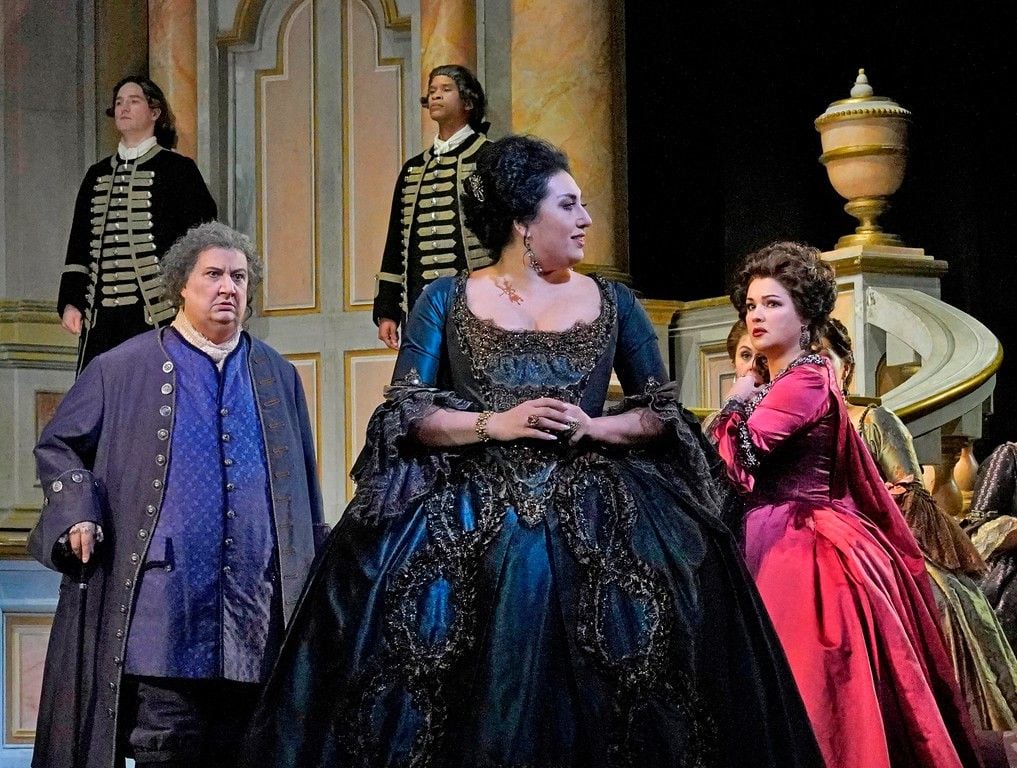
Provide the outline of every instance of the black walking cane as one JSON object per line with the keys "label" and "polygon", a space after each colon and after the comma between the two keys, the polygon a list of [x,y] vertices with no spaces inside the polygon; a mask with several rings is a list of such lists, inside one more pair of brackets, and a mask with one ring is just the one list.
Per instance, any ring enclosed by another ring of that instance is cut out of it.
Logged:
{"label": "black walking cane", "polygon": [[[82,710],[84,703],[83,691],[85,630],[89,578],[95,567],[95,559],[97,555],[97,541],[95,541],[89,562],[78,561],[76,634],[75,641],[75,679],[72,692],[73,730],[71,761],[71,768],[84,768],[85,762],[81,731],[83,719]],[[66,544],[70,549],[70,541]]]}
{"label": "black walking cane", "polygon": [[88,583],[88,571],[86,563],[81,563],[78,575],[78,595],[75,654],[75,680],[72,693],[73,724],[72,759],[72,768],[83,768],[84,764],[81,759],[82,690],[83,684],[84,636]]}

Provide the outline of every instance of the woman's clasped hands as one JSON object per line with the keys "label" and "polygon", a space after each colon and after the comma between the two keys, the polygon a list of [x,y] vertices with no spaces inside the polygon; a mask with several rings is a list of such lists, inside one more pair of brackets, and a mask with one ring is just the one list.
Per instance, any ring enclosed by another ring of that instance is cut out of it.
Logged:
{"label": "woman's clasped hands", "polygon": [[527,438],[550,441],[557,440],[573,444],[589,433],[593,419],[578,406],[555,399],[545,397],[526,401],[508,410],[492,414],[487,424],[487,430],[493,440],[506,441]]}

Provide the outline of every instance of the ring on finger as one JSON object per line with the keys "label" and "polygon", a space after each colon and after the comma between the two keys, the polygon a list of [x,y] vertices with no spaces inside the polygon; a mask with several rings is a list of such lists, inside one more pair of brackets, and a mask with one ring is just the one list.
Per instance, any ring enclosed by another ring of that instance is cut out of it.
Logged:
{"label": "ring on finger", "polygon": [[566,439],[570,439],[576,432],[578,430],[579,424],[578,420],[570,419],[567,423],[566,429],[562,431],[561,435]]}
{"label": "ring on finger", "polygon": [[532,414],[527,417],[526,422],[527,426],[533,428],[538,427],[540,417],[536,414]]}

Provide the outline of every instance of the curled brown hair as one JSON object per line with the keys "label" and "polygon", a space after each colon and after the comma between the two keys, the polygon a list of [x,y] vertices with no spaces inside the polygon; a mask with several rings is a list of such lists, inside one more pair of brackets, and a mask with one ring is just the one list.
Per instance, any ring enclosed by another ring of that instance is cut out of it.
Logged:
{"label": "curled brown hair", "polygon": [[191,228],[172,245],[160,260],[160,270],[163,280],[165,297],[174,307],[183,308],[182,292],[203,251],[213,248],[239,251],[245,255],[248,269],[247,291],[248,299],[248,316],[253,312],[252,305],[260,288],[263,272],[263,268],[252,241],[245,235],[220,222],[207,222]]}
{"label": "curled brown hair", "polygon": [[844,375],[842,385],[845,391],[849,388],[853,377],[855,365],[851,339],[847,329],[841,321],[831,317],[821,331],[821,336],[833,353],[842,360],[844,368]]}
{"label": "curled brown hair", "polygon": [[726,340],[726,349],[730,359],[734,362],[736,354],[738,343],[742,337],[748,334],[747,326],[744,319],[738,319],[731,327]]}
{"label": "curled brown hair", "polygon": [[789,294],[796,310],[808,326],[811,347],[816,349],[823,329],[835,304],[836,296],[836,284],[832,268],[821,258],[820,251],[814,247],[794,242],[784,241],[770,244],[748,255],[735,276],[730,298],[742,321],[746,315],[746,295],[750,283],[756,278],[771,278],[777,280]]}

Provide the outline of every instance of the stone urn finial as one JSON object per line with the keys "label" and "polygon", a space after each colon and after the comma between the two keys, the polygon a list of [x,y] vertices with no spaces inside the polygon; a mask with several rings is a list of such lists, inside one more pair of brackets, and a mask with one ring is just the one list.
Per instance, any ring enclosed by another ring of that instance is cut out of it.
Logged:
{"label": "stone urn finial", "polygon": [[889,206],[889,197],[898,190],[903,179],[907,156],[907,132],[911,113],[889,98],[876,96],[863,69],[859,69],[850,97],[830,104],[826,111],[815,120],[815,127],[820,134],[823,153],[819,159],[825,167],[832,186],[847,202],[845,211],[860,221],[855,233],[839,238],[837,248],[857,245],[902,245],[900,238],[882,230],[877,220]]}

